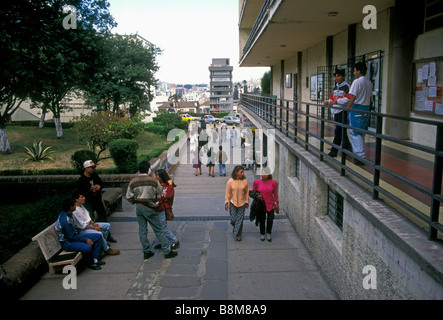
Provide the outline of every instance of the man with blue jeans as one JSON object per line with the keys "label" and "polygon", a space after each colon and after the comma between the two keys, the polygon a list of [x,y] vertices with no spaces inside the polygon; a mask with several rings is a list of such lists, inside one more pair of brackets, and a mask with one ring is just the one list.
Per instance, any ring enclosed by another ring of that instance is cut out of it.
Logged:
{"label": "man with blue jeans", "polygon": [[[353,82],[349,91],[350,97],[349,102],[347,106],[349,109],[363,111],[369,111],[373,87],[371,81],[365,77],[367,70],[366,64],[362,62],[357,62],[354,69],[354,74],[356,78]],[[365,158],[364,144],[365,134],[362,132],[351,128],[349,137],[354,153],[361,158]],[[369,121],[369,114],[361,112],[351,112],[349,114],[349,123],[351,127],[366,130],[368,129]],[[355,159],[354,162],[357,165],[365,165],[362,161]]]}
{"label": "man with blue jeans", "polygon": [[220,176],[226,176],[226,167],[227,155],[225,151],[221,149],[223,149],[221,145],[219,147],[218,158],[219,168],[219,172]]}
{"label": "man with blue jeans", "polygon": [[62,204],[62,210],[55,224],[55,230],[63,250],[74,252],[82,252],[87,262],[87,266],[91,269],[96,270],[101,270],[100,266],[106,263],[98,260],[102,246],[102,235],[98,234],[84,234],[82,235],[77,232],[74,227],[74,223],[72,213],[75,209],[75,201],[72,199],[65,199]]}
{"label": "man with blue jeans", "polygon": [[147,223],[149,223],[161,245],[165,258],[172,258],[177,256],[177,252],[172,251],[169,242],[161,225],[159,216],[156,208],[159,204],[158,198],[162,193],[163,190],[159,182],[154,178],[149,175],[150,163],[147,161],[142,161],[139,165],[139,175],[131,180],[127,190],[126,197],[129,202],[136,205],[136,214],[139,227],[139,236],[144,254],[144,259],[148,259],[155,254],[151,251],[151,245],[148,239],[148,230]]}
{"label": "man with blue jeans", "polygon": [[84,206],[85,201],[85,197],[78,192],[74,192],[73,197],[75,201],[75,209],[72,214],[75,226],[79,233],[82,234],[97,233],[101,235],[103,239],[102,243],[105,254],[110,255],[118,255],[121,251],[117,249],[113,249],[108,245],[107,240],[110,234],[111,227],[110,223],[104,222],[95,223],[90,217],[88,210]]}

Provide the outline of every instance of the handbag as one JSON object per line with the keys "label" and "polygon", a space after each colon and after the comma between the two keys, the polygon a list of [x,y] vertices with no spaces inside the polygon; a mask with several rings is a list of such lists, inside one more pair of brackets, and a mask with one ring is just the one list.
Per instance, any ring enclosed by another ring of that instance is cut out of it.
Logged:
{"label": "handbag", "polygon": [[174,214],[172,210],[173,209],[165,209],[166,216],[166,220],[169,221],[173,220],[174,218]]}
{"label": "handbag", "polygon": [[163,196],[161,196],[161,197],[163,204],[164,209],[165,207],[166,220],[168,221],[172,221],[174,218],[174,214],[172,210],[172,208],[166,208],[163,198]]}

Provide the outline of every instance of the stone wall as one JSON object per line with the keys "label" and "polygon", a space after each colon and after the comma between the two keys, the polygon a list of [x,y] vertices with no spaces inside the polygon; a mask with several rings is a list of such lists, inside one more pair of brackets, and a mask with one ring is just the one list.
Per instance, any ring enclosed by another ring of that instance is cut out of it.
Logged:
{"label": "stone wall", "polygon": [[[282,211],[289,219],[318,264],[328,282],[342,299],[443,299],[443,244],[427,240],[427,234],[381,201],[372,200],[371,195],[347,177],[341,177],[338,171],[277,131],[275,135],[279,150],[277,159],[280,207]],[[328,194],[329,187],[343,197],[344,214],[342,231],[327,214]],[[242,110],[258,128],[265,130],[273,130],[269,125],[247,110]],[[299,166],[298,170],[294,167],[296,162]]]}

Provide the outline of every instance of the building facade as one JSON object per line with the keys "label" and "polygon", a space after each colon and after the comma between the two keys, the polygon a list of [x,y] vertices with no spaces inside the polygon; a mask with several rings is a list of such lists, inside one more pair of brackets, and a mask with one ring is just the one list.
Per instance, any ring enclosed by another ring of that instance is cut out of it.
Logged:
{"label": "building facade", "polygon": [[[240,67],[261,66],[270,66],[272,71],[271,84],[271,94],[278,98],[322,104],[327,98],[334,83],[333,71],[337,68],[346,69],[346,80],[350,85],[353,80],[353,67],[356,62],[363,61],[368,65],[368,78],[373,82],[374,88],[372,99],[371,111],[400,116],[443,121],[443,0],[418,0],[413,4],[397,0],[374,0],[369,6],[367,1],[361,0],[344,1],[340,6],[328,0],[305,1],[299,0],[273,0],[255,1],[239,0],[240,19],[239,24],[240,50]],[[420,144],[431,146],[435,146],[435,133],[430,128],[417,124],[404,125],[402,121],[388,120],[383,125],[383,133],[401,139],[409,139]]]}
{"label": "building facade", "polygon": [[212,59],[212,63],[209,67],[210,75],[210,113],[224,112],[228,112],[233,110],[233,87],[232,74],[233,68],[230,64],[230,60],[226,58],[222,58],[218,59]]}

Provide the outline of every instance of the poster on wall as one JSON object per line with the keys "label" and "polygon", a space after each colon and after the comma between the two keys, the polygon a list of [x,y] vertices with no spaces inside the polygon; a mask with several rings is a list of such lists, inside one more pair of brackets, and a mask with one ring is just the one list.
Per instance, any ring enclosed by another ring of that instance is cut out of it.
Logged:
{"label": "poster on wall", "polygon": [[443,58],[435,58],[437,59],[432,59],[417,61],[415,63],[415,71],[413,95],[413,110],[418,112],[431,113],[437,115],[443,115],[442,105],[443,103]]}
{"label": "poster on wall", "polygon": [[323,74],[315,74],[317,75],[312,75],[310,78],[310,99],[313,100],[322,100],[323,98]]}

